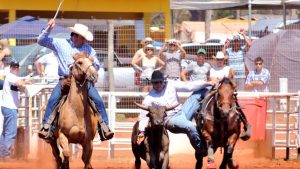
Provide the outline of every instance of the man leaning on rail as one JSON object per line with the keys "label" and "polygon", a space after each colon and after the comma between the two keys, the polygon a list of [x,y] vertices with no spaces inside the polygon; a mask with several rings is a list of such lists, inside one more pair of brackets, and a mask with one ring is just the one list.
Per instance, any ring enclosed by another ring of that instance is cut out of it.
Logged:
{"label": "man leaning on rail", "polygon": [[[72,65],[74,61],[72,57],[74,54],[79,53],[83,51],[94,58],[93,66],[98,70],[100,66],[96,54],[95,50],[89,45],[85,42],[93,40],[93,34],[89,31],[87,26],[80,24],[76,23],[73,27],[69,27],[71,34],[71,39],[62,39],[52,38],[48,37],[51,31],[55,25],[55,20],[51,19],[48,23],[49,29],[44,30],[40,35],[38,39],[38,44],[42,46],[46,47],[52,50],[55,54],[59,65],[58,69],[58,73],[60,77],[59,83],[55,86],[48,101],[47,107],[45,113],[43,121],[43,127],[39,133],[39,137],[43,139],[50,139],[53,133],[50,128],[56,115],[55,107],[59,101],[62,97],[63,93],[63,82],[68,80],[70,66]],[[88,87],[88,94],[95,104],[97,108],[99,120],[98,121],[98,130],[100,137],[102,141],[110,139],[115,135],[108,127],[108,119],[105,107],[101,97],[92,82],[88,82],[87,89]]]}

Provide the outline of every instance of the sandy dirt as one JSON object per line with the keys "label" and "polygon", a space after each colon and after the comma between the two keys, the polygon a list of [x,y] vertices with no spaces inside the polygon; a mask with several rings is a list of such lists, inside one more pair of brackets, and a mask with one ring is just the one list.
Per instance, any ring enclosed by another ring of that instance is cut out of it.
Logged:
{"label": "sandy dirt", "polygon": [[[234,159],[239,163],[240,169],[300,169],[300,162],[296,161],[296,154],[295,150],[291,151],[290,161],[282,160],[285,156],[285,151],[278,151],[277,154],[276,160],[271,160],[271,158],[268,158],[264,149],[262,146],[258,146],[256,142],[245,142],[239,141],[235,150],[234,155]],[[94,169],[129,169],[133,168],[134,158],[131,151],[119,151],[115,153],[115,158],[109,159],[106,151],[99,150],[95,150],[93,154],[92,161],[92,165]],[[38,158],[27,160],[16,160],[0,161],[0,169],[55,169],[55,162],[50,150],[50,147],[45,147],[42,152],[41,148],[38,153]],[[193,169],[195,164],[195,160],[193,154],[188,147],[186,152],[175,154],[170,154],[170,169]],[[73,169],[79,169],[83,168],[83,164],[80,158],[73,157],[70,163],[70,167]],[[216,156],[216,164],[219,165],[223,154],[224,153],[217,149]],[[145,163],[143,160],[142,164],[142,168],[147,168]],[[206,165],[206,158],[204,159],[204,169]]]}

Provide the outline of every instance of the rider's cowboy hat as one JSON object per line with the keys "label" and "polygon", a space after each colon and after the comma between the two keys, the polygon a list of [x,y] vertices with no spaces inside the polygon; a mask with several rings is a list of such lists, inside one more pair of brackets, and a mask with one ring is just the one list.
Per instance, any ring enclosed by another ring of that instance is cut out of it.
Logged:
{"label": "rider's cowboy hat", "polygon": [[150,82],[151,80],[151,83],[159,82],[163,82],[165,79],[163,73],[160,71],[157,70],[153,72],[151,78]]}
{"label": "rider's cowboy hat", "polygon": [[88,41],[93,41],[93,35],[88,29],[88,27],[82,24],[77,23],[73,26],[75,27],[68,27],[68,28],[70,31],[80,35],[86,39]]}

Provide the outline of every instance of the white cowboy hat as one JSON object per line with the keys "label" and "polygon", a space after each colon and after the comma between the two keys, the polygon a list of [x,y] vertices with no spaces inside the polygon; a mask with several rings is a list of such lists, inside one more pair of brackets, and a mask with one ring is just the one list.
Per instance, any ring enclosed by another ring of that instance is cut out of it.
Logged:
{"label": "white cowboy hat", "polygon": [[217,51],[216,58],[217,59],[224,59],[225,57],[223,52],[219,51],[218,53]]}
{"label": "white cowboy hat", "polygon": [[88,29],[88,27],[82,24],[77,23],[73,26],[75,27],[68,27],[68,28],[70,31],[80,35],[86,39],[88,41],[93,41],[93,35]]}

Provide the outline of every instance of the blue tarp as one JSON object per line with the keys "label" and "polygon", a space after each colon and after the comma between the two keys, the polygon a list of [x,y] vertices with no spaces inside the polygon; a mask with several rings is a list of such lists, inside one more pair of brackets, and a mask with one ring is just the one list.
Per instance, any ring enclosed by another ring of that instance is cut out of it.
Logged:
{"label": "blue tarp", "polygon": [[[25,39],[33,39],[37,38],[40,33],[41,33],[42,29],[47,27],[47,21],[38,19],[31,16],[25,16],[13,22],[8,23],[0,26],[0,38],[6,38]],[[52,36],[53,35],[57,33],[67,33],[68,31],[66,28],[59,26],[56,25],[52,31],[51,32]]]}

